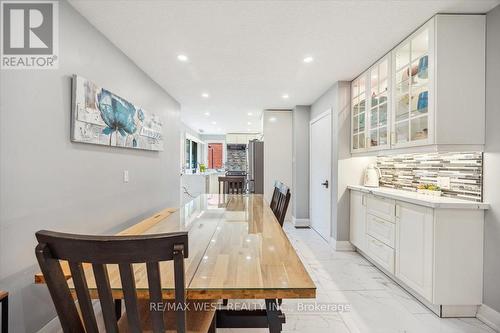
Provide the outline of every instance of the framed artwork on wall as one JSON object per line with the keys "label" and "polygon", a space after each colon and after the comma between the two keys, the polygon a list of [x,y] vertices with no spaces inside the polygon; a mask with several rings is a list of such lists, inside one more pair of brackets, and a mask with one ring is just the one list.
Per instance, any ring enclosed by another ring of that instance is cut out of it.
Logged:
{"label": "framed artwork on wall", "polygon": [[115,94],[78,75],[73,75],[72,98],[73,103],[71,121],[71,140],[77,142],[118,147],[158,151],[163,151],[162,123],[160,117],[154,113],[150,113]]}

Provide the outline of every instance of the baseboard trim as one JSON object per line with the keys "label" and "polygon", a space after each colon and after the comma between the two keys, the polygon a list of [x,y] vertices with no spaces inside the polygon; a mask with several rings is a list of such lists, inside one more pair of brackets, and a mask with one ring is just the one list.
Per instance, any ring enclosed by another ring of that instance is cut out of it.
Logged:
{"label": "baseboard trim", "polygon": [[330,245],[333,250],[338,251],[346,252],[355,251],[355,247],[348,241],[338,241],[332,238],[330,240]]}
{"label": "baseboard trim", "polygon": [[478,309],[477,318],[483,322],[497,332],[500,332],[500,312],[497,311],[486,305],[482,304]]}
{"label": "baseboard trim", "polygon": [[301,228],[310,227],[310,220],[307,218],[295,218],[293,215],[292,218],[292,224],[297,228]]}

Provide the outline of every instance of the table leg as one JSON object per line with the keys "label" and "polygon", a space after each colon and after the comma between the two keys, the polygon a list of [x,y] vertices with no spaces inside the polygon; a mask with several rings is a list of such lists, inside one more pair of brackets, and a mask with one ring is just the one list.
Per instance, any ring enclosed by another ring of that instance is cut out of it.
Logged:
{"label": "table leg", "polygon": [[1,319],[2,317],[1,333],[8,333],[8,296],[6,296],[1,302],[2,310],[2,314]]}
{"label": "table leg", "polygon": [[278,303],[276,299],[265,299],[267,318],[269,325],[269,333],[280,333],[282,330],[282,324],[285,323],[285,318],[284,314],[280,311]]}
{"label": "table leg", "polygon": [[122,300],[120,299],[115,299],[114,302],[115,308],[115,312],[116,318],[118,321],[121,317],[122,313]]}

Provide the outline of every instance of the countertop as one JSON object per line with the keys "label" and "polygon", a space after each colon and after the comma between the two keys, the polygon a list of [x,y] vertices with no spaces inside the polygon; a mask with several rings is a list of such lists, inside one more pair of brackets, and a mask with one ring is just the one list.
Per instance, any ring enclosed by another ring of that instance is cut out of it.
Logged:
{"label": "countertop", "polygon": [[225,173],[225,171],[209,170],[205,171],[207,172],[189,173],[184,173],[181,175],[186,176],[208,176],[216,174],[224,175]]}
{"label": "countertop", "polygon": [[446,197],[437,197],[403,190],[380,187],[368,187],[360,185],[348,185],[349,189],[380,196],[402,201],[433,208],[448,209],[480,209],[484,210],[489,209],[489,205],[490,204]]}

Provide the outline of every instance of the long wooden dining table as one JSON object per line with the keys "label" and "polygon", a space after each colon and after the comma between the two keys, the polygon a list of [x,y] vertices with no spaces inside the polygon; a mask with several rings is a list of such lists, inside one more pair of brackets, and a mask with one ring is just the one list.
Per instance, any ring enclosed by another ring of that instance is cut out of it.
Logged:
{"label": "long wooden dining table", "polygon": [[[217,312],[217,327],[263,328],[268,327],[271,333],[280,332],[285,318],[278,305],[278,299],[316,298],[316,287],[292,245],[262,195],[256,194],[245,195],[203,194],[177,209],[168,208],[117,234],[124,235],[152,234],[182,231],[188,231],[189,249],[189,256],[185,261],[186,295],[187,300],[242,299],[261,299],[265,301],[265,309],[246,309],[240,310],[220,308]],[[173,299],[174,295],[173,266],[171,262],[165,262],[160,265],[164,299]],[[149,299],[149,293],[145,264],[134,264],[134,270],[138,298]],[[118,268],[113,265],[108,265],[110,283],[114,299],[121,300],[123,296]],[[98,295],[91,266],[84,268],[91,297],[98,300]],[[66,263],[62,263],[63,271],[71,286],[71,275]],[[44,283],[43,275],[39,273],[35,275],[35,283]]]}

